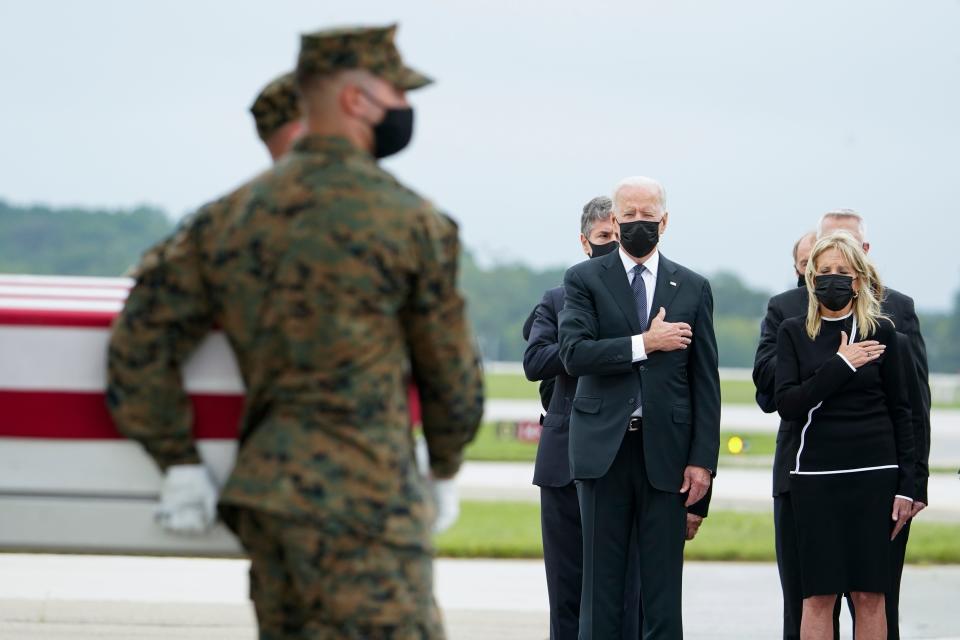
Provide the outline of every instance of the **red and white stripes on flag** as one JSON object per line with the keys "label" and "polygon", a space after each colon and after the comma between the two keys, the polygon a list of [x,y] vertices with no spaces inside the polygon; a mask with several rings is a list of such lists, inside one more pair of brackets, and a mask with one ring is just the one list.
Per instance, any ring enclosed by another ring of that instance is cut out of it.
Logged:
{"label": "red and white stripes on flag", "polygon": [[[188,538],[173,536],[152,525],[153,504],[160,484],[160,474],[139,445],[121,438],[114,426],[105,403],[107,349],[110,329],[128,294],[132,280],[117,278],[0,275],[0,512],[0,549],[82,550],[175,553],[179,555],[237,553],[240,547],[220,526],[209,536]],[[236,457],[236,438],[244,401],[244,390],[234,356],[222,332],[213,331],[184,365],[183,378],[194,407],[194,430],[200,454],[219,485],[227,479]],[[419,422],[418,393],[410,387],[410,408],[414,424]]]}
{"label": "red and white stripes on flag", "polygon": [[[106,356],[111,324],[121,310],[132,283],[129,278],[0,275],[0,438],[120,439],[105,406]],[[196,439],[236,439],[243,407],[244,389],[235,358],[223,333],[215,330],[201,344],[184,366],[183,378],[194,407],[194,428]],[[419,423],[419,396],[412,386],[409,395],[412,423]]]}
{"label": "red and white stripes on flag", "polygon": [[[106,357],[110,326],[121,309],[133,281],[119,278],[18,276],[0,275],[0,423],[0,437],[76,439],[111,439],[120,437],[112,423],[105,405]],[[236,439],[243,403],[244,388],[233,355],[222,332],[212,332],[184,366],[184,380],[195,409],[195,434],[198,439]]]}

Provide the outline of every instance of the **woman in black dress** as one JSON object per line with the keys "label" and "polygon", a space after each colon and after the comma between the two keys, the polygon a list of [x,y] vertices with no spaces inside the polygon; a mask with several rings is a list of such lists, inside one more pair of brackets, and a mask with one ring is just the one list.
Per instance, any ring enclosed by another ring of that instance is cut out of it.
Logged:
{"label": "woman in black dress", "polygon": [[779,415],[800,431],[800,445],[790,477],[800,554],[803,603],[801,639],[833,639],[833,611],[838,593],[851,593],[855,606],[857,639],[887,639],[884,594],[890,583],[890,543],[909,518],[914,491],[912,434],[909,408],[901,380],[901,365],[895,327],[880,311],[882,288],[875,269],[851,235],[841,232],[819,239],[812,252],[805,276],[810,299],[807,315],[785,320],[779,328],[776,377],[776,399]]}

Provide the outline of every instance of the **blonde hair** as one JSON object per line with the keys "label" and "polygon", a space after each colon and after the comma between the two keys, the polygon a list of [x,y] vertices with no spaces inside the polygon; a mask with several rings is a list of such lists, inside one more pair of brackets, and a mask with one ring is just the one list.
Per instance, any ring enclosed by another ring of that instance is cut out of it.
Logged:
{"label": "blonde hair", "polygon": [[881,319],[891,320],[882,312],[881,307],[884,291],[878,272],[863,250],[862,245],[847,231],[838,231],[819,239],[814,246],[805,272],[805,278],[808,294],[808,307],[806,323],[806,332],[811,339],[815,339],[821,330],[822,318],[819,302],[814,293],[817,261],[822,254],[832,249],[837,250],[853,271],[855,276],[859,281],[859,287],[854,297],[853,312],[861,336],[873,335],[877,330]]}

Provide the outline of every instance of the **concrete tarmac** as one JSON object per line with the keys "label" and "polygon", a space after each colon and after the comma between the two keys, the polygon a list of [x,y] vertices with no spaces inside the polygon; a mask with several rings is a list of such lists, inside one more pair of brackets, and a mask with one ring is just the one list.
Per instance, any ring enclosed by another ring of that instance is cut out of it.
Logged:
{"label": "concrete tarmac", "polygon": [[[0,640],[91,640],[96,639],[255,640],[254,614],[246,598],[248,562],[241,560],[224,560],[99,556],[0,555]],[[438,560],[436,564],[436,590],[451,640],[542,640],[548,637],[548,605],[541,561]],[[771,564],[716,563],[688,563],[684,573],[684,609],[685,637],[689,639],[753,640],[778,637],[781,611],[776,567]],[[902,635],[903,639],[960,640],[960,620],[955,613],[960,586],[960,567],[910,567],[905,570],[902,593]],[[844,615],[844,637],[850,637],[848,616]]]}

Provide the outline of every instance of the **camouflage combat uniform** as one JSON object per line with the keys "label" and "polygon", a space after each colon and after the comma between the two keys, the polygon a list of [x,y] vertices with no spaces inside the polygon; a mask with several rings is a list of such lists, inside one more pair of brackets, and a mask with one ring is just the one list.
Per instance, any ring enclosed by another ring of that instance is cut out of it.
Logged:
{"label": "camouflage combat uniform", "polygon": [[262,89],[249,109],[254,119],[258,134],[261,140],[265,141],[282,126],[301,117],[301,113],[294,75],[291,71],[277,77]]}
{"label": "camouflage combat uniform", "polygon": [[263,638],[443,638],[443,632],[432,594],[430,510],[424,481],[416,469],[404,378],[410,370],[421,392],[423,426],[435,475],[448,478],[460,468],[463,447],[476,433],[482,411],[482,382],[479,361],[456,284],[459,248],[457,225],[378,166],[370,154],[337,137],[306,136],[270,170],[192,215],[172,237],[146,254],[110,342],[108,401],[120,431],[142,443],[161,467],[200,462],[191,433],[191,407],[179,375],[181,364],[214,324],[224,330],[236,355],[247,392],[237,463],[221,495],[220,513],[252,557],[251,590]]}

